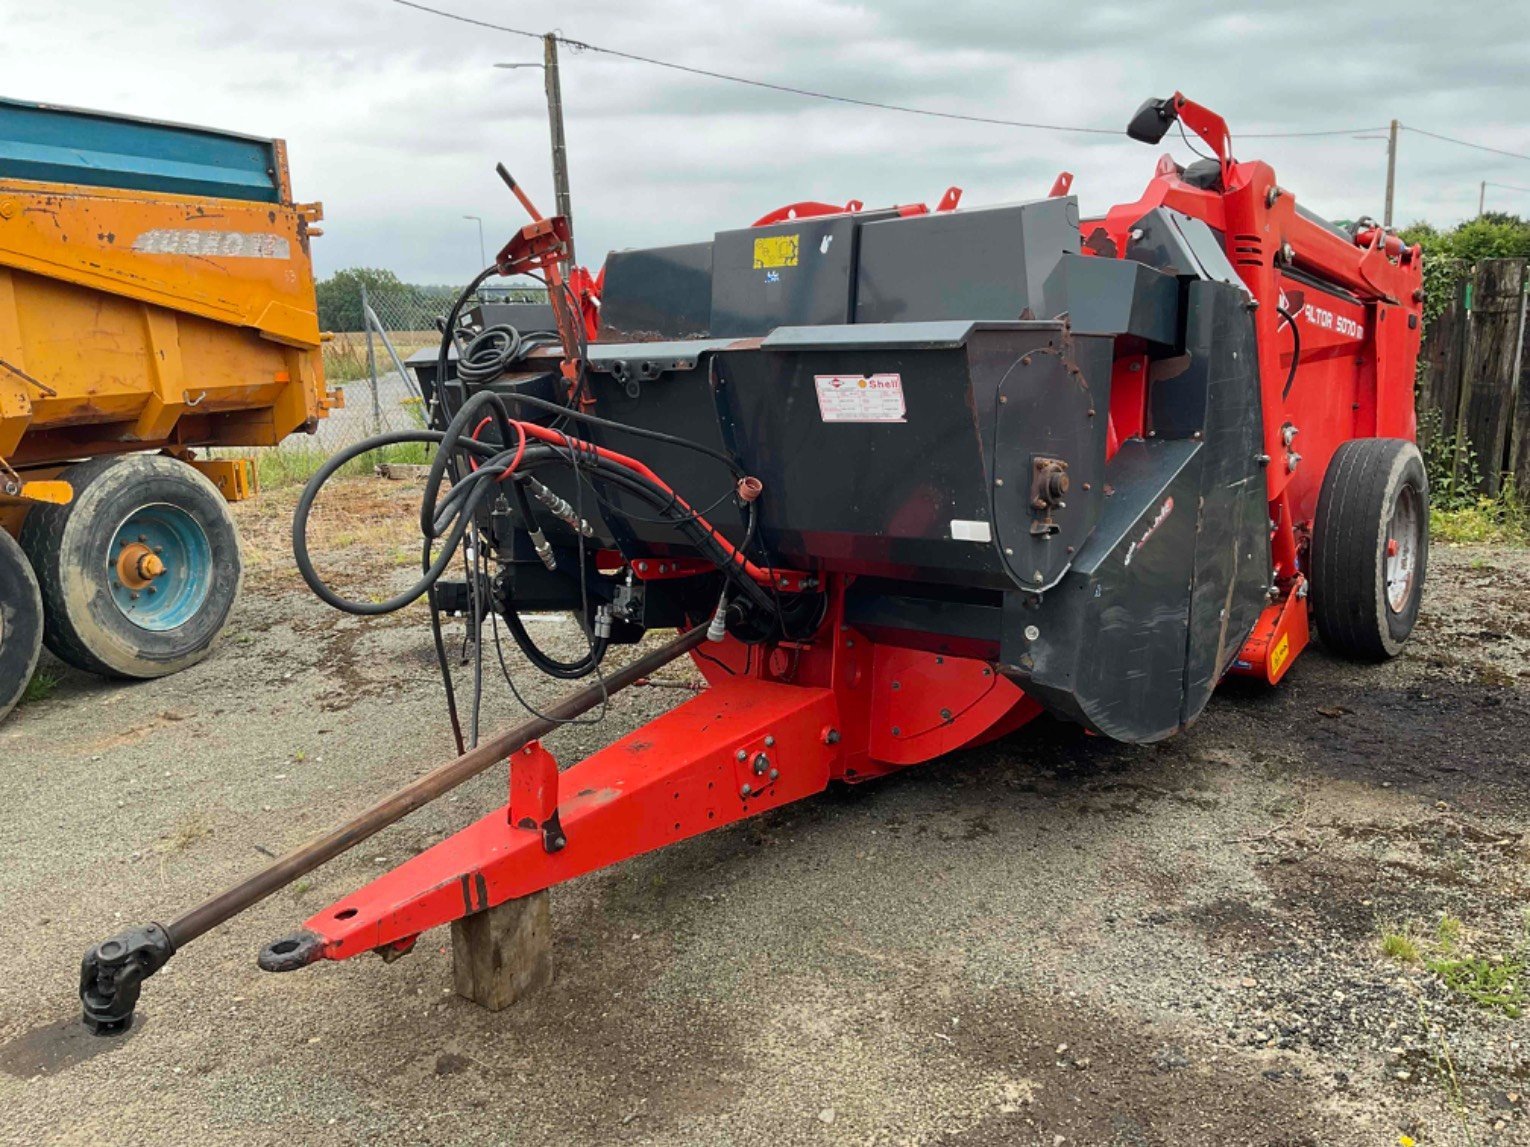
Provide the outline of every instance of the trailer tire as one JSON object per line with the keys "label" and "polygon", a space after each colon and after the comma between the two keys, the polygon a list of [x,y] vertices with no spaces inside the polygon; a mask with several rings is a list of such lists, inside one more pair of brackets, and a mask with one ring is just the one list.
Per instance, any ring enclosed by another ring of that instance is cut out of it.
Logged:
{"label": "trailer tire", "polygon": [[106,676],[145,679],[168,675],[195,664],[209,654],[230,615],[243,577],[237,530],[224,498],[206,477],[189,465],[167,456],[133,455],[82,462],[61,474],[75,492],[69,505],[34,507],[23,525],[20,541],[36,572],[43,603],[45,644],[57,657],[75,667]]}
{"label": "trailer tire", "polygon": [[34,671],[42,648],[43,610],[38,583],[22,548],[10,534],[0,529],[0,719],[4,718],[21,698]]}
{"label": "trailer tire", "polygon": [[1334,453],[1325,474],[1314,522],[1311,552],[1312,615],[1324,644],[1336,653],[1358,660],[1381,661],[1397,655],[1410,635],[1418,615],[1427,567],[1429,510],[1427,480],[1420,453],[1412,442],[1400,439],[1369,438],[1346,441]]}

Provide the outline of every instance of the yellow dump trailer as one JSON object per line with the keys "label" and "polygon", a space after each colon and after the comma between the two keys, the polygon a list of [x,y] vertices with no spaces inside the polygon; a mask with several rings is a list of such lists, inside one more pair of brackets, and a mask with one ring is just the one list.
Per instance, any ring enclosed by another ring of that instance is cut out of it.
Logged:
{"label": "yellow dump trailer", "polygon": [[0,717],[21,695],[43,643],[65,662],[97,673],[142,678],[172,673],[206,656],[226,622],[242,579],[239,545],[227,504],[253,492],[253,471],[246,460],[202,458],[204,446],[272,446],[294,431],[312,431],[336,401],[324,386],[309,243],[321,208],[293,202],[282,141],[0,99]]}

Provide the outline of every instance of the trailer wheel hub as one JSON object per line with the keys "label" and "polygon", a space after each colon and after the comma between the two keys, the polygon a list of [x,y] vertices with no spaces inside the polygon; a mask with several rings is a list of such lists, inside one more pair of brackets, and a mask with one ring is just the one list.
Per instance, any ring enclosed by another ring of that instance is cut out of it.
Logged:
{"label": "trailer wheel hub", "polygon": [[208,537],[196,518],[180,506],[158,503],[142,507],[130,515],[117,530],[109,551],[111,596],[120,611],[138,627],[158,632],[174,629],[190,620],[207,600],[213,572],[212,553]]}
{"label": "trailer wheel hub", "polygon": [[144,590],[167,571],[162,559],[145,544],[134,542],[124,547],[119,554],[116,565],[118,577],[124,586],[134,590]]}
{"label": "trailer wheel hub", "polygon": [[1420,541],[1422,516],[1417,495],[1411,486],[1404,485],[1400,489],[1387,529],[1384,550],[1385,593],[1388,607],[1394,614],[1405,610],[1411,597]]}

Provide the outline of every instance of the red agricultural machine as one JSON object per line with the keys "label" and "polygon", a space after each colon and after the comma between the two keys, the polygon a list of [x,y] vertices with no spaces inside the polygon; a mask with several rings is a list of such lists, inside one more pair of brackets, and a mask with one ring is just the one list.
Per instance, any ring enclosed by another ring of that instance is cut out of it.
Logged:
{"label": "red agricultural machine", "polygon": [[[1332,651],[1369,660],[1395,655],[1416,620],[1427,558],[1427,485],[1414,438],[1413,382],[1422,307],[1421,253],[1370,221],[1341,230],[1304,209],[1265,162],[1235,160],[1224,120],[1178,95],[1143,104],[1127,133],[1154,144],[1178,121],[1214,154],[1183,169],[1164,155],[1140,199],[1082,219],[1065,175],[1047,200],[959,211],[955,188],[936,207],[799,204],[699,243],[611,254],[598,279],[566,266],[568,220],[542,217],[501,168],[532,218],[483,274],[533,273],[548,284],[552,333],[531,336],[454,307],[437,359],[422,371],[433,427],[363,442],[429,441],[438,448],[421,510],[422,578],[389,601],[346,601],[320,580],[307,556],[307,512],[342,455],[314,477],[293,525],[297,564],[320,597],[352,613],[381,614],[428,594],[434,610],[466,617],[480,649],[504,628],[539,670],[592,683],[527,723],[485,741],[329,834],[171,923],[132,929],[90,950],[81,972],[86,1021],[99,1032],[124,1030],[145,978],[189,940],[476,773],[508,759],[508,801],[481,820],[322,911],[258,956],[271,972],[375,951],[390,959],[408,952],[422,932],[846,782],[864,781],[1010,734],[1043,712],[1122,742],[1151,742],[1188,727],[1229,672],[1278,682],[1317,630]],[[708,687],[640,729],[563,771],[537,739],[687,652]],[[538,648],[521,615],[568,609],[588,641],[571,662]],[[681,634],[612,672],[601,668],[608,649],[669,628]],[[470,576],[447,581],[466,553]]]}

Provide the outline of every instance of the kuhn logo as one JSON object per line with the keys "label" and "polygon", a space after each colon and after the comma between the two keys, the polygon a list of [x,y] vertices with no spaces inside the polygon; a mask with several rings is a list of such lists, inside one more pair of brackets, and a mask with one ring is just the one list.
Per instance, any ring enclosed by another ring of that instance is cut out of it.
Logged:
{"label": "kuhn logo", "polygon": [[1141,536],[1130,544],[1123,560],[1123,567],[1129,566],[1138,550],[1145,545],[1153,535],[1172,513],[1174,506],[1173,496],[1166,498],[1151,522]]}

